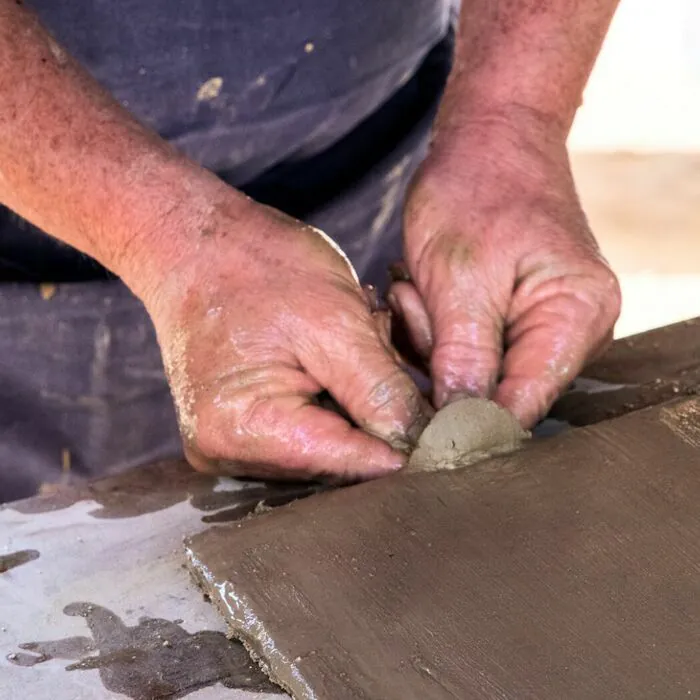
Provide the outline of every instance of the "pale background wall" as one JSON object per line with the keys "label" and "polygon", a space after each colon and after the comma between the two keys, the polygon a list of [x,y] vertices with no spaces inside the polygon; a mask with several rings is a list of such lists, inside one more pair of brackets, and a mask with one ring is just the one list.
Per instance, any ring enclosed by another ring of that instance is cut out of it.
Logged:
{"label": "pale background wall", "polygon": [[690,149],[700,151],[700,0],[622,0],[590,81],[571,136],[571,146],[576,149],[666,151]]}
{"label": "pale background wall", "polygon": [[570,139],[577,182],[585,208],[606,256],[619,274],[623,289],[623,313],[616,334],[624,335],[700,314],[700,0],[622,0],[589,84]]}

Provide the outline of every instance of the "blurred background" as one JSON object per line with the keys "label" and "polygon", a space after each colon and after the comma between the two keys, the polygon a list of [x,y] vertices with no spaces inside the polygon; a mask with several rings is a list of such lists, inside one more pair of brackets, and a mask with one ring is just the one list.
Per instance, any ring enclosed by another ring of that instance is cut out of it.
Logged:
{"label": "blurred background", "polygon": [[620,277],[623,293],[623,310],[615,335],[620,337],[700,314],[700,0],[622,0],[590,81],[570,137],[574,173],[586,213],[606,257]]}

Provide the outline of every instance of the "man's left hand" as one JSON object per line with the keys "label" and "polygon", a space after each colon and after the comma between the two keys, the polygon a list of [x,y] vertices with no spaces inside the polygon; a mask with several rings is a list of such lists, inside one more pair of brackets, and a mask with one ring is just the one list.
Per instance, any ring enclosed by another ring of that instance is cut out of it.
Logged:
{"label": "man's left hand", "polygon": [[463,395],[488,396],[511,410],[527,428],[537,422],[587,362],[607,347],[621,306],[618,280],[600,254],[576,194],[564,140],[546,129],[526,129],[499,117],[472,122],[449,136],[439,134],[434,148],[415,179],[405,212],[405,255],[412,282],[395,282],[390,297],[394,310],[402,316],[416,349],[430,362],[435,403],[438,408]]}

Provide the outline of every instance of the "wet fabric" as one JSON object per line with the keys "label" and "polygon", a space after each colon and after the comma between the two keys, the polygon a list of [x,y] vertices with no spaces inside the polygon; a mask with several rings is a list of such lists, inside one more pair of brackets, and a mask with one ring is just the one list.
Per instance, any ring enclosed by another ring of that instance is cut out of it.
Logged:
{"label": "wet fabric", "polygon": [[[41,0],[33,4],[56,35],[134,113],[198,161],[250,195],[324,229],[347,251],[363,280],[385,287],[387,265],[400,257],[401,212],[406,186],[427,148],[428,132],[451,61],[452,42],[447,4],[437,0],[387,0],[323,2],[277,0],[257,3],[216,0],[184,3],[161,0],[117,3],[98,0],[62,4]],[[182,453],[174,413],[152,325],[139,301],[92,260],[51,239],[6,210],[0,214],[0,322],[0,502],[31,495],[42,484],[90,477]],[[54,294],[40,294],[38,282],[59,282]],[[214,21],[205,21],[203,6],[214,12]]]}

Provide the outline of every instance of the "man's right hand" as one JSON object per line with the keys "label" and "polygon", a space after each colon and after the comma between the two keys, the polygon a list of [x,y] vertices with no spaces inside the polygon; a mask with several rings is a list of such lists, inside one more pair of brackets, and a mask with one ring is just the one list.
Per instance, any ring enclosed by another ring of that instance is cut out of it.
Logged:
{"label": "man's right hand", "polygon": [[[420,392],[398,365],[347,262],[319,232],[254,203],[170,148],[158,135],[139,124],[72,59],[22,3],[0,1],[0,201],[48,233],[94,257],[122,278],[144,302],[154,321],[178,410],[188,457],[196,468],[257,476],[302,476],[330,474],[348,478],[370,478],[400,467],[406,458],[398,448],[409,445],[422,426],[425,416]],[[354,429],[341,415],[320,408],[314,396],[327,389],[359,427]]]}
{"label": "man's right hand", "polygon": [[[199,470],[259,477],[303,477],[329,474],[344,479],[372,478],[400,468],[405,462],[404,448],[414,441],[427,420],[426,405],[417,387],[398,365],[347,260],[319,231],[232,192],[224,203],[215,205],[204,227],[183,237],[173,233],[171,241],[182,249],[175,264],[146,285],[127,279],[138,290],[154,321],[176,405],[188,460]],[[325,388],[360,427],[352,427],[343,417],[318,405],[314,397]]]}

